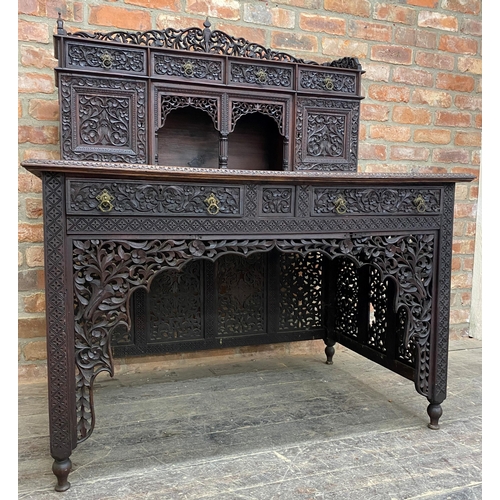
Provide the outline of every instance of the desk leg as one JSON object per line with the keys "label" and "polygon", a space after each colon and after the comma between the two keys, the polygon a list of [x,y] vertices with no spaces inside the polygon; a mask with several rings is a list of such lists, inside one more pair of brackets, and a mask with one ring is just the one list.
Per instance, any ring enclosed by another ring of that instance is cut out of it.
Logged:
{"label": "desk leg", "polygon": [[430,418],[430,421],[428,425],[429,428],[435,430],[439,429],[439,418],[441,417],[442,413],[442,409],[441,404],[435,403],[431,401],[429,405],[428,404],[427,412]]}
{"label": "desk leg", "polygon": [[54,491],[63,492],[70,488],[70,484],[68,478],[72,465],[70,458],[63,460],[54,460],[52,470],[58,481]]}

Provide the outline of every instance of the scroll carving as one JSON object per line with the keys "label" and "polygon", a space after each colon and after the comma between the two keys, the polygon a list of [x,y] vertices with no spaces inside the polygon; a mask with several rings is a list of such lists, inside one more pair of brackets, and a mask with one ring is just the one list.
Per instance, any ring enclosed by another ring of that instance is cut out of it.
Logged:
{"label": "scroll carving", "polygon": [[190,106],[194,108],[199,109],[207,113],[212,118],[216,130],[220,130],[218,107],[218,100],[215,98],[188,96],[170,95],[161,95],[161,121],[158,128],[162,128],[169,113],[176,109],[182,108]]}
{"label": "scroll carving", "polygon": [[[222,63],[219,61],[215,61],[197,58],[182,58],[161,54],[154,54],[153,61],[154,73],[158,75],[164,75],[172,77],[179,77],[217,81],[222,81]],[[189,64],[190,71],[186,71],[186,64]]]}
{"label": "scroll carving", "polygon": [[309,90],[314,90],[355,94],[356,90],[356,80],[355,76],[336,73],[331,73],[315,71],[309,71],[303,70],[300,74],[300,87]]}
{"label": "scroll carving", "polygon": [[232,101],[230,132],[234,131],[237,121],[243,116],[247,114],[259,112],[270,117],[275,121],[282,136],[286,136],[285,127],[284,112],[285,112],[283,104],[264,103],[260,103],[241,101]]}
{"label": "scroll carving", "polygon": [[246,64],[241,64],[233,63],[231,65],[230,76],[232,82],[237,83],[242,83],[256,85],[271,86],[287,88],[291,88],[292,84],[292,70],[289,68],[274,68],[276,67],[263,68],[262,66]]}
{"label": "scroll carving", "polygon": [[404,334],[404,345],[414,342],[416,352],[416,370],[415,383],[417,391],[427,395],[429,367],[428,344],[431,327],[431,287],[433,276],[434,234],[419,234],[400,236],[371,236],[341,239],[263,240],[148,240],[144,241],[92,240],[74,240],[73,257],[75,304],[75,351],[77,371],[77,426],[79,439],[84,440],[91,434],[94,424],[94,413],[92,399],[92,387],[95,376],[102,371],[114,373],[110,345],[111,332],[120,325],[130,328],[129,301],[131,292],[138,287],[148,287],[156,274],[165,269],[180,269],[187,261],[197,258],[214,260],[222,254],[249,255],[256,252],[266,252],[274,248],[286,253],[298,253],[304,256],[311,252],[320,252],[330,257],[347,256],[359,264],[371,263],[380,270],[380,279],[393,278],[398,285],[396,309],[403,309],[407,316]]}

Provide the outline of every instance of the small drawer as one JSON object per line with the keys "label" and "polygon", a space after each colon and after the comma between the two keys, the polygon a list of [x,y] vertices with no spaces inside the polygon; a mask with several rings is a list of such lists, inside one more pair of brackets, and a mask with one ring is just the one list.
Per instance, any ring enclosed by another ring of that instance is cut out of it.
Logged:
{"label": "small drawer", "polygon": [[299,90],[329,93],[338,93],[356,95],[357,87],[357,76],[354,74],[345,73],[337,71],[333,71],[299,68]]}
{"label": "small drawer", "polygon": [[229,67],[229,82],[240,85],[247,85],[255,87],[269,88],[270,87],[288,89],[293,88],[293,69],[290,67],[282,66],[241,63],[230,60]]}
{"label": "small drawer", "polygon": [[153,53],[151,67],[152,75],[160,77],[166,77],[183,81],[190,80],[223,83],[223,61],[216,58],[203,58],[179,56],[170,54],[158,53]]}
{"label": "small drawer", "polygon": [[77,179],[68,181],[67,190],[67,215],[99,214],[104,215],[132,215],[145,214],[157,216],[178,217],[186,216],[205,217],[241,217],[243,213],[243,186],[217,186],[201,184],[167,184],[159,182],[146,183],[137,181],[81,181]]}
{"label": "small drawer", "polygon": [[353,215],[382,215],[386,214],[397,215],[433,215],[441,213],[441,189],[415,188],[370,188],[366,189],[346,188],[314,188],[312,195],[312,216]]}
{"label": "small drawer", "polygon": [[98,72],[103,74],[103,72],[118,73],[124,73],[136,75],[146,75],[146,54],[144,50],[131,48],[123,49],[119,49],[109,45],[87,44],[68,42],[66,46],[66,66],[73,68],[80,68]]}

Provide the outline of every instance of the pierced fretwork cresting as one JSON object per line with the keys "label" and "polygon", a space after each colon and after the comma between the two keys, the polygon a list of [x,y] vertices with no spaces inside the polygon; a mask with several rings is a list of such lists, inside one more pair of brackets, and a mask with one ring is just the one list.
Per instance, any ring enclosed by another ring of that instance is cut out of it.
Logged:
{"label": "pierced fretwork cresting", "polygon": [[94,240],[74,241],[75,333],[77,376],[77,427],[80,440],[86,439],[92,431],[94,424],[94,413],[92,401],[92,387],[95,376],[102,371],[114,373],[110,347],[110,332],[119,325],[130,326],[129,297],[132,291],[138,287],[149,286],[154,276],[162,270],[180,268],[188,261],[197,258],[214,260],[224,253],[247,255],[257,252],[266,252],[274,248],[284,252],[306,255],[311,252],[320,252],[330,257],[348,255],[357,265],[370,263],[380,270],[381,279],[392,278],[399,284],[395,308],[404,308],[407,312],[408,321],[404,339],[406,345],[413,340],[416,350],[415,385],[418,392],[427,396],[429,377],[428,344],[431,327],[431,288],[435,237],[433,233],[401,236],[371,236],[341,239],[261,240],[173,240],[117,241]]}

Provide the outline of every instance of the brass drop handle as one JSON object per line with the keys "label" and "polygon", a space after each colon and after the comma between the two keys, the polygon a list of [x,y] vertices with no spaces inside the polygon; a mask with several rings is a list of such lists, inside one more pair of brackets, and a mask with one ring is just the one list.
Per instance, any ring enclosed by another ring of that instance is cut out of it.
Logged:
{"label": "brass drop handle", "polygon": [[265,83],[267,80],[268,76],[265,70],[261,68],[255,74],[259,83]]}
{"label": "brass drop handle", "polygon": [[112,210],[113,206],[111,202],[115,199],[114,198],[105,188],[96,198],[99,202],[98,209],[102,211],[103,212],[108,212]]}
{"label": "brass drop handle", "polygon": [[101,62],[101,66],[106,69],[110,69],[112,65],[113,59],[112,55],[109,52],[105,51],[100,56]]}
{"label": "brass drop handle", "polygon": [[191,62],[187,62],[183,64],[182,69],[184,75],[189,77],[193,75],[194,71],[194,67],[192,63]]}
{"label": "brass drop handle", "polygon": [[332,77],[326,77],[323,81],[324,85],[327,90],[333,90],[334,86],[333,81],[331,78]]}
{"label": "brass drop handle", "polygon": [[339,195],[334,202],[335,209],[338,214],[345,214],[347,210],[346,202],[343,196]]}
{"label": "brass drop handle", "polygon": [[219,204],[220,206],[220,201],[217,199],[213,193],[211,193],[210,196],[205,199],[205,202],[207,206],[207,212],[211,215],[215,215],[219,213],[220,209]]}
{"label": "brass drop handle", "polygon": [[420,213],[424,213],[426,209],[425,201],[421,194],[419,194],[414,200],[413,202],[416,207],[417,211]]}

